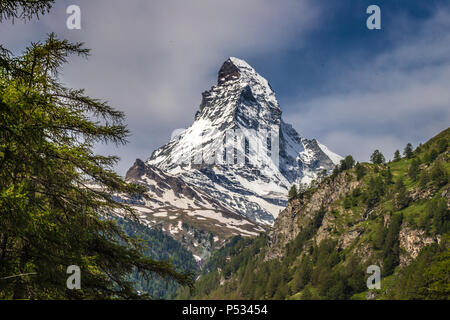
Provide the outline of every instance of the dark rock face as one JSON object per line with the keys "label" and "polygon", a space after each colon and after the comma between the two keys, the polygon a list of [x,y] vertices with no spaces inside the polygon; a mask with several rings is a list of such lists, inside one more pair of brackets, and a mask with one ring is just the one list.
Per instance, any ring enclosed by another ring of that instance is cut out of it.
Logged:
{"label": "dark rock face", "polygon": [[144,175],[146,171],[146,167],[145,163],[141,160],[140,159],[136,159],[136,160],[132,167],[127,171],[126,175],[126,179],[138,179]]}
{"label": "dark rock face", "polygon": [[[161,190],[172,190],[174,194],[178,196],[183,195],[189,199],[193,199],[200,200],[197,194],[182,180],[176,177],[168,175],[163,172],[157,168],[150,165],[146,164],[140,159],[136,159],[135,163],[128,171],[126,175],[126,179],[129,180],[138,181],[145,177],[152,180],[156,182],[157,187]],[[156,188],[152,185],[153,192],[157,192]]]}
{"label": "dark rock face", "polygon": [[228,60],[224,62],[224,63],[220,69],[218,75],[218,84],[220,85],[230,80],[238,79],[240,76],[239,69],[233,63],[229,58]]}

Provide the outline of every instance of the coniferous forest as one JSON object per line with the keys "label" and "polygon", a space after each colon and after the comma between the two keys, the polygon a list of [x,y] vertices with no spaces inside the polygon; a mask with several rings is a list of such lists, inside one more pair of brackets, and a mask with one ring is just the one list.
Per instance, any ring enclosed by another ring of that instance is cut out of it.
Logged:
{"label": "coniferous forest", "polygon": [[[375,151],[371,163],[356,163],[348,156],[335,169],[332,175],[314,183],[307,189],[291,188],[287,214],[298,214],[299,218],[293,221],[299,225],[299,233],[290,241],[286,241],[282,253],[274,257],[272,253],[276,247],[271,232],[252,239],[237,237],[215,253],[205,266],[200,280],[196,282],[194,291],[180,290],[178,298],[213,299],[288,299],[314,300],[323,299],[366,299],[372,296],[380,299],[448,299],[450,295],[449,287],[450,261],[449,250],[450,214],[448,206],[449,152],[450,128],[413,150],[406,146],[404,156],[386,163],[380,151]],[[310,217],[302,217],[309,203],[315,201],[314,195],[330,186],[334,188],[343,188],[339,183],[359,185],[324,208],[320,208]],[[413,260],[400,246],[401,239],[414,230],[420,230],[419,237],[439,240],[424,246]],[[371,265],[381,265],[381,288],[372,292],[366,285],[367,267]],[[349,235],[349,229],[358,232],[358,238],[348,246],[342,245]],[[324,227],[325,219],[334,222],[327,231]]]}

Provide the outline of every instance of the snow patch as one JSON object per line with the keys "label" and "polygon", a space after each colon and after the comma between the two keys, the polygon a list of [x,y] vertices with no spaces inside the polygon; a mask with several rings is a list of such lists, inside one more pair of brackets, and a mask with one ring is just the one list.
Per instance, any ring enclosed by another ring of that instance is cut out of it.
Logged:
{"label": "snow patch", "polygon": [[324,145],[319,142],[317,142],[322,151],[326,154],[335,165],[339,164],[343,157],[331,151]]}

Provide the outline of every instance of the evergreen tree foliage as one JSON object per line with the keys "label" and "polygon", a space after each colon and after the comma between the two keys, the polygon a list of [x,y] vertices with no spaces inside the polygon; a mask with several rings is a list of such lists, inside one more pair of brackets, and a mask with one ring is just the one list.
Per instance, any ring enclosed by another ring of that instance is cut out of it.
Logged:
{"label": "evergreen tree foliage", "polygon": [[294,183],[290,189],[288,195],[289,200],[291,200],[297,197],[298,194],[296,185]]}
{"label": "evergreen tree foliage", "polygon": [[309,283],[313,269],[313,265],[311,260],[310,257],[306,256],[304,257],[303,257],[299,266],[296,270],[294,275],[292,287],[294,293],[298,292],[302,289]]}
{"label": "evergreen tree foliage", "polygon": [[450,260],[449,239],[447,235],[439,244],[433,244],[423,248],[416,259],[406,267],[401,270],[395,287],[389,293],[387,297],[390,299],[404,299],[425,300],[429,299],[442,300],[448,300],[450,295],[449,281],[450,269]]}
{"label": "evergreen tree foliage", "polygon": [[340,171],[348,170],[354,167],[355,163],[355,161],[351,155],[347,155],[342,161],[341,159],[340,166]]}
{"label": "evergreen tree foliage", "polygon": [[418,159],[416,158],[414,159],[413,159],[410,166],[408,170],[408,175],[413,181],[417,181],[420,170],[420,163]]}
{"label": "evergreen tree foliage", "polygon": [[386,171],[383,172],[384,177],[385,175],[386,180],[386,184],[389,185],[393,184],[393,175],[390,167],[388,166]]}
{"label": "evergreen tree foliage", "polygon": [[364,177],[366,173],[366,169],[365,168],[362,164],[358,162],[355,167],[355,170],[357,177],[358,182],[360,180]]}
{"label": "evergreen tree foliage", "polygon": [[420,172],[418,179],[419,186],[422,188],[426,187],[426,186],[430,181],[430,177],[429,173],[425,170],[424,170]]}
{"label": "evergreen tree foliage", "polygon": [[432,149],[430,153],[429,154],[429,161],[432,162],[436,160],[439,154],[437,150],[436,149]]}
{"label": "evergreen tree foliage", "polygon": [[377,249],[382,249],[383,247],[384,242],[386,234],[386,228],[384,227],[384,223],[383,219],[379,219],[374,235],[373,240],[374,247]]}
{"label": "evergreen tree foliage", "polygon": [[438,187],[442,187],[448,183],[449,176],[448,172],[440,161],[436,161],[431,168],[430,173],[430,179],[434,182],[432,183],[438,186]]}
{"label": "evergreen tree foliage", "polygon": [[439,155],[440,154],[446,151],[448,147],[448,140],[445,138],[441,138],[440,140],[439,138],[437,145]]}
{"label": "evergreen tree foliage", "polygon": [[[170,261],[174,266],[178,272],[193,274],[198,274],[198,266],[196,261],[192,254],[177,241],[157,228],[149,228],[146,226],[128,219],[116,218],[119,227],[126,235],[138,240],[143,246],[143,252],[145,256],[160,261]],[[134,288],[139,292],[147,293],[151,298],[158,299],[171,299],[175,297],[177,291],[180,287],[176,281],[172,280],[167,280],[157,275],[147,279],[141,275],[135,269],[129,277],[134,283]]]}
{"label": "evergreen tree foliage", "polygon": [[377,175],[378,176],[374,176],[370,177],[368,184],[370,187],[364,194],[363,198],[364,202],[369,206],[367,207],[372,207],[376,205],[380,200],[381,198],[385,193],[385,183],[381,176]]}
{"label": "evergreen tree foliage", "polygon": [[55,0],[38,0],[40,1],[32,0],[2,0],[0,3],[0,23],[4,20],[11,19],[14,21],[14,19],[29,20],[34,17],[39,17],[39,14],[43,14],[48,13]]}
{"label": "evergreen tree foliage", "polygon": [[374,151],[370,158],[371,162],[374,164],[384,164],[386,160],[384,156],[378,149]]}
{"label": "evergreen tree foliage", "polygon": [[[93,145],[98,142],[110,142],[120,145],[125,143],[128,132],[123,122],[124,116],[122,112],[115,110],[106,103],[89,97],[81,90],[66,88],[58,80],[60,69],[70,55],[88,56],[89,51],[80,44],[72,44],[51,34],[45,42],[32,44],[22,56],[9,58],[7,67],[0,67],[0,217],[0,274],[7,276],[29,273],[36,274],[0,281],[0,298],[28,298],[32,299],[63,298],[141,298],[133,288],[133,283],[126,278],[134,269],[145,277],[150,277],[154,274],[175,280],[187,286],[192,283],[188,275],[178,273],[170,263],[156,261],[143,255],[140,243],[124,234],[112,220],[104,219],[117,212],[133,218],[134,212],[129,206],[114,201],[113,193],[140,194],[144,191],[141,187],[128,184],[111,169],[119,158],[112,156],[101,156],[93,153]],[[68,265],[77,265],[82,269],[82,290],[67,290],[66,285],[66,270]]]}
{"label": "evergreen tree foliage", "polygon": [[399,234],[403,218],[402,214],[396,214],[391,217],[391,219],[384,242],[383,253],[383,267],[382,272],[385,277],[392,274],[395,268],[399,263]]}
{"label": "evergreen tree foliage", "polygon": [[403,153],[404,155],[407,159],[411,159],[414,155],[412,145],[411,143],[408,143],[405,148]]}
{"label": "evergreen tree foliage", "polygon": [[407,191],[402,179],[398,179],[395,184],[395,189],[396,193],[395,198],[395,209],[400,210],[408,206],[408,205],[410,201]]}
{"label": "evergreen tree foliage", "polygon": [[447,206],[445,199],[441,198],[437,198],[428,203],[427,202],[426,213],[427,221],[432,222],[435,232],[439,234],[444,234],[450,231],[450,211]]}
{"label": "evergreen tree foliage", "polygon": [[393,161],[396,162],[400,161],[401,159],[400,151],[398,150],[396,150],[394,154],[394,158]]}

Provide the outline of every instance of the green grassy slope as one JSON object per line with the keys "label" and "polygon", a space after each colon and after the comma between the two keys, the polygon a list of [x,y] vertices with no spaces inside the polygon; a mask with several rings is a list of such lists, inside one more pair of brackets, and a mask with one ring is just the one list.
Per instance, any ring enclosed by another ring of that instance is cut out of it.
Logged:
{"label": "green grassy slope", "polygon": [[[193,292],[179,291],[178,298],[199,299],[444,299],[450,298],[450,227],[449,204],[450,192],[448,183],[450,171],[449,154],[450,127],[416,149],[409,159],[405,157],[398,161],[378,165],[366,163],[335,173],[314,187],[297,195],[290,205],[296,217],[291,221],[299,226],[294,239],[283,244],[282,253],[273,259],[268,253],[274,250],[274,236],[283,239],[283,235],[263,234],[253,239],[236,238],[214,253],[208,262]],[[335,180],[359,186],[330,204],[318,210],[308,220],[304,213],[309,201],[327,185],[336,186],[335,194],[340,187]],[[382,276],[380,290],[368,290],[366,284],[368,265],[380,265]]]}

